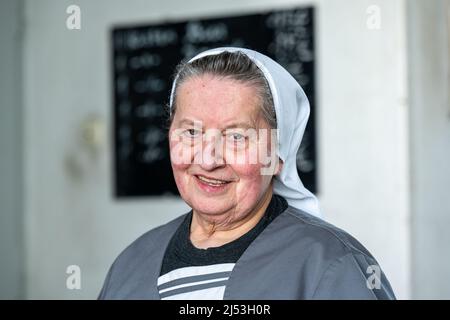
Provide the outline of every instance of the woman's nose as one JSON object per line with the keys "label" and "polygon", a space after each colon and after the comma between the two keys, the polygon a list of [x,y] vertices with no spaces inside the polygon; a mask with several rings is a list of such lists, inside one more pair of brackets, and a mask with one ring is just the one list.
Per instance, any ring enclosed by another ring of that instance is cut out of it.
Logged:
{"label": "woman's nose", "polygon": [[225,165],[225,161],[223,155],[223,143],[221,135],[215,135],[212,137],[207,137],[205,142],[203,142],[201,152],[196,154],[201,156],[199,163],[202,169],[210,171],[218,167],[221,167]]}

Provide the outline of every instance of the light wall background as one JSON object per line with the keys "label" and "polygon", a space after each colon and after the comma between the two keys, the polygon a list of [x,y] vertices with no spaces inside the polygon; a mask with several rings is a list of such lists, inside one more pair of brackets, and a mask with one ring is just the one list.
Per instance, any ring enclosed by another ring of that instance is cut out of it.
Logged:
{"label": "light wall background", "polygon": [[[450,223],[450,168],[450,107],[448,97],[448,33],[445,1],[397,0],[291,0],[187,1],[105,0],[87,1],[21,0],[17,6],[10,1],[0,0],[1,17],[16,27],[13,38],[0,27],[0,37],[12,46],[2,61],[1,89],[1,143],[6,153],[1,155],[1,188],[0,235],[5,241],[2,245],[0,298],[67,299],[96,298],[110,264],[120,251],[141,234],[187,211],[188,207],[178,198],[153,198],[117,201],[113,196],[112,155],[111,149],[112,103],[109,32],[112,25],[240,14],[312,4],[316,9],[317,128],[319,187],[318,196],[326,219],[351,233],[365,245],[379,261],[399,298],[450,298],[450,234],[446,231]],[[82,123],[94,114],[104,126],[104,142],[93,154],[82,143]],[[67,290],[66,285],[66,267],[73,264],[81,266],[82,290]],[[82,30],[66,29],[66,8],[72,4],[80,5]],[[381,10],[381,30],[371,30],[366,26],[369,5],[377,5]],[[4,7],[13,14],[4,14]]]}

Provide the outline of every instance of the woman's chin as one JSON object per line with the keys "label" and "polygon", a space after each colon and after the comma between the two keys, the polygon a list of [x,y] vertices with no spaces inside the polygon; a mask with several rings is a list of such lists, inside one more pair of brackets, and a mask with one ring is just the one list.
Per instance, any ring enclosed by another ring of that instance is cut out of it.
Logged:
{"label": "woman's chin", "polygon": [[228,203],[221,201],[217,201],[217,203],[213,203],[216,201],[209,199],[211,200],[205,201],[194,201],[192,208],[197,212],[205,215],[218,216],[230,211],[231,207],[230,208],[230,203]]}

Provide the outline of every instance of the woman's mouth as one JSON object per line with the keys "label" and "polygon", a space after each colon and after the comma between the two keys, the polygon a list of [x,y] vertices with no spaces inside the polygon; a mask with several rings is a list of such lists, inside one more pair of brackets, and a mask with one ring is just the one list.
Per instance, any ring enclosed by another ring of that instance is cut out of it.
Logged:
{"label": "woman's mouth", "polygon": [[223,185],[223,184],[228,183],[228,181],[220,180],[209,178],[199,175],[197,175],[197,178],[203,182],[204,182],[210,185],[216,186]]}
{"label": "woman's mouth", "polygon": [[198,184],[201,189],[209,193],[214,192],[219,192],[224,190],[228,185],[231,181],[220,180],[204,177],[206,176],[196,175],[195,177]]}

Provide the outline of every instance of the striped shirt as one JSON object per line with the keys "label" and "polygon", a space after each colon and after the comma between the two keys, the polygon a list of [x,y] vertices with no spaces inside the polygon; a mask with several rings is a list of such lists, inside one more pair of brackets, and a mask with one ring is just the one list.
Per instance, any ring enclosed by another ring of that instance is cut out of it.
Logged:
{"label": "striped shirt", "polygon": [[222,246],[205,249],[196,248],[190,241],[190,226],[192,218],[192,210],[191,210],[170,241],[164,257],[161,272],[157,282],[160,298],[164,300],[174,299],[217,300],[223,299],[227,282],[236,262],[255,238],[259,235],[270,222],[288,207],[287,201],[281,196],[273,195],[269,205],[263,217],[255,227],[239,238]]}
{"label": "striped shirt", "polygon": [[176,269],[158,278],[158,288],[161,299],[166,300],[182,299],[211,300],[222,300],[226,284],[228,279],[235,264],[233,263],[218,264],[203,266],[195,266]]}

